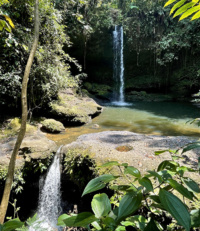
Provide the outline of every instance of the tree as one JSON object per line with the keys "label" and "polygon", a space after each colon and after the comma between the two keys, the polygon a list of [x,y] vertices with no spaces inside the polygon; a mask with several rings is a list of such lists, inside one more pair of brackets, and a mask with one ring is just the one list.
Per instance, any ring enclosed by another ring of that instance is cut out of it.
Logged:
{"label": "tree", "polygon": [[190,20],[194,20],[200,18],[200,7],[199,0],[192,0],[189,2],[188,2],[185,0],[178,0],[180,1],[174,0],[171,0],[167,1],[164,7],[165,7],[173,3],[175,3],[171,9],[170,14],[170,15],[173,14],[175,15],[172,17],[176,17],[180,15],[182,16],[179,19],[179,21],[192,15],[193,13],[192,19]]}
{"label": "tree", "polygon": [[6,181],[3,195],[0,207],[0,221],[1,225],[3,223],[5,218],[9,200],[14,174],[16,158],[20,147],[26,132],[27,112],[27,86],[30,72],[33,61],[37,47],[39,38],[39,9],[38,11],[39,5],[39,0],[35,0],[35,16],[34,23],[35,28],[34,39],[30,53],[25,70],[23,79],[22,84],[21,98],[22,110],[22,117],[20,130],[13,150],[10,161],[8,169],[7,177]]}

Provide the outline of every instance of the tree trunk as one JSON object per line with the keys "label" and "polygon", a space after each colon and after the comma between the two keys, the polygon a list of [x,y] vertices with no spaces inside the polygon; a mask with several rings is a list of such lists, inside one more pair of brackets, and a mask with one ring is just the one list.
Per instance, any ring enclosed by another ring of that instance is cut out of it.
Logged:
{"label": "tree trunk", "polygon": [[22,142],[25,135],[26,130],[27,114],[27,86],[30,72],[33,61],[37,47],[39,38],[39,0],[35,0],[35,17],[34,21],[35,25],[34,26],[35,28],[34,39],[27,64],[25,70],[22,85],[21,97],[22,111],[22,117],[20,130],[12,153],[9,165],[8,170],[7,176],[5,184],[3,196],[1,201],[0,212],[0,224],[3,224],[6,214],[9,201],[10,194],[12,186],[12,184],[14,176],[15,164],[17,155]]}

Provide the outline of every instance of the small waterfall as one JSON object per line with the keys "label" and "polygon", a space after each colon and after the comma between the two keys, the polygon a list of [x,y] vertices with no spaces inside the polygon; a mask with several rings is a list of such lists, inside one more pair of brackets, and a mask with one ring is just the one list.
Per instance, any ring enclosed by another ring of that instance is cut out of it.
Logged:
{"label": "small waterfall", "polygon": [[60,156],[59,156],[62,145],[58,150],[55,156],[52,164],[50,167],[45,180],[41,178],[40,181],[39,204],[38,208],[37,213],[39,220],[35,222],[33,226],[29,228],[29,231],[44,230],[49,231],[58,230],[57,223],[57,219],[61,212],[61,204],[60,181],[61,176],[60,167]]}
{"label": "small waterfall", "polygon": [[124,102],[124,66],[123,47],[123,27],[121,26],[115,26],[115,30],[113,32],[113,50],[114,54],[113,63],[113,77],[116,83],[115,91],[114,100],[120,104],[123,104]]}

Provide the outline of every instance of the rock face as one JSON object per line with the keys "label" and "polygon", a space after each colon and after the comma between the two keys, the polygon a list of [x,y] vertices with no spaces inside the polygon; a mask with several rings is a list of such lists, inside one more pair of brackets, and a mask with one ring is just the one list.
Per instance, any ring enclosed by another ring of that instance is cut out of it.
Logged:
{"label": "rock face", "polygon": [[[35,132],[31,135],[26,136],[23,141],[16,162],[16,169],[21,168],[23,167],[26,161],[30,161],[32,159],[44,159],[48,157],[57,150],[57,146],[54,141],[52,141],[46,138],[46,137],[42,132],[38,131],[36,132]],[[0,156],[0,169],[6,169],[8,166],[12,152],[16,139],[17,138],[11,138],[2,144],[1,143]]]}
{"label": "rock face", "polygon": [[53,101],[50,105],[51,109],[51,113],[54,118],[57,119],[66,125],[80,125],[88,123],[92,120],[90,119],[93,118],[101,113],[102,109],[102,107],[96,103],[93,99],[87,97],[83,97],[79,98],[74,95],[73,92],[68,89],[69,90],[61,91],[59,94],[59,99],[55,101]]}
{"label": "rock face", "polygon": [[65,128],[62,123],[53,119],[47,119],[43,121],[42,124],[42,129],[43,129],[48,132],[51,133],[59,133],[65,130]]}

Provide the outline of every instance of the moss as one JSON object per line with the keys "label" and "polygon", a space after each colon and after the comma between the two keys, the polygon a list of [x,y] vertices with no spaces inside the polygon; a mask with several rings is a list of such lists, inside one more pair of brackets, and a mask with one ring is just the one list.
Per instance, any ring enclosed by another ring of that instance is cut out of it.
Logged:
{"label": "moss", "polygon": [[72,181],[79,187],[80,191],[82,191],[88,182],[92,179],[97,176],[97,172],[95,160],[91,158],[92,154],[89,149],[86,149],[76,148],[74,149],[69,149],[65,155],[64,159],[64,163],[65,169],[64,168],[65,173],[70,179]]}
{"label": "moss", "polygon": [[59,99],[55,101],[50,104],[52,115],[54,117],[59,120],[63,122],[64,124],[69,125],[70,123],[79,125],[84,124],[89,122],[91,118],[92,117],[100,113],[101,111],[101,107],[95,102],[89,98],[81,98],[76,97],[73,95],[69,95],[66,93],[61,92],[60,94],[59,92]]}
{"label": "moss", "polygon": [[47,132],[54,133],[59,133],[65,130],[65,128],[62,123],[53,119],[47,119],[43,121],[42,124],[42,128],[46,130]]}
{"label": "moss", "polygon": [[[21,124],[21,119],[17,118],[15,118],[10,120],[9,120],[6,125],[0,132],[0,139],[3,139],[8,137],[15,136],[18,132],[20,128]],[[32,133],[36,131],[37,130],[37,126],[34,126],[30,124],[27,121],[26,132],[27,133]]]}

